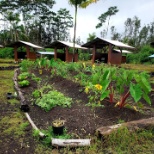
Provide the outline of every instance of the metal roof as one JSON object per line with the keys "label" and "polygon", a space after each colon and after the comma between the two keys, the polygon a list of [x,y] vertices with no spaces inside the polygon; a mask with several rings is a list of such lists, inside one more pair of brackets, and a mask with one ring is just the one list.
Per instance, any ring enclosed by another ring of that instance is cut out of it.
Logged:
{"label": "metal roof", "polygon": [[153,58],[154,58],[154,54],[148,57]]}
{"label": "metal roof", "polygon": [[111,44],[115,46],[120,48],[135,49],[134,47],[128,45],[123,43],[124,42],[120,42],[115,40],[111,40],[99,38],[98,37],[96,38],[95,39],[91,41],[86,43],[87,44],[82,45],[83,47],[92,48],[93,48],[94,44],[96,47],[97,48],[102,48],[109,45],[110,44]]}
{"label": "metal roof", "polygon": [[[60,41],[58,40],[54,42],[47,46],[47,47],[51,48],[55,48],[56,47],[58,49],[62,49],[67,46],[68,47],[73,48],[74,46],[74,44],[70,42]],[[88,49],[77,44],[75,44],[75,48],[79,49],[83,49],[85,50]]]}
{"label": "metal roof", "polygon": [[39,54],[44,55],[54,55],[54,52],[38,52]]}
{"label": "metal roof", "polygon": [[[128,53],[129,54],[133,52],[131,52],[126,50],[122,50],[122,53]],[[114,50],[114,51],[119,52],[121,52],[121,50],[115,49]]]}
{"label": "metal roof", "polygon": [[0,48],[3,48],[3,45],[0,45]]}
{"label": "metal roof", "polygon": [[13,43],[10,45],[8,46],[13,47],[16,45],[19,46],[27,45],[33,48],[39,49],[43,49],[43,47],[39,46],[29,42],[18,40],[20,41],[17,41]]}

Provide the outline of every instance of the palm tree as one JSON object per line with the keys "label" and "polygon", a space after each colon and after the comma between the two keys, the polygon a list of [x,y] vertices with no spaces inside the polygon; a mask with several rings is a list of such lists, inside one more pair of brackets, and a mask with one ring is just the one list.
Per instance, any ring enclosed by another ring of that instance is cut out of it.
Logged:
{"label": "palm tree", "polygon": [[78,7],[83,8],[85,8],[92,3],[99,1],[100,0],[69,0],[69,3],[75,7],[75,17],[74,21],[75,19],[74,26],[74,30],[73,45],[73,61],[74,59],[75,45],[76,36],[76,32],[77,18],[77,11]]}

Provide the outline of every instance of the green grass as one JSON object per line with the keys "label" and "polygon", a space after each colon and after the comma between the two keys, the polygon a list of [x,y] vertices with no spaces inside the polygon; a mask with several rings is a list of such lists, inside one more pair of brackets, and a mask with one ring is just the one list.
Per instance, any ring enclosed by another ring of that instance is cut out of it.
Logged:
{"label": "green grass", "polygon": [[12,70],[10,71],[6,70],[4,71],[0,71],[0,79],[1,77],[0,84],[0,95],[1,101],[0,101],[1,103],[4,102],[2,103],[6,102],[6,94],[9,92],[13,93],[15,92],[14,87],[13,79],[14,71]]}
{"label": "green grass", "polygon": [[143,154],[152,154],[154,151],[154,134],[154,130],[139,130],[135,132],[133,132],[129,131],[126,127],[121,127],[116,131],[111,134],[106,138],[105,145],[107,148],[119,154],[134,154],[138,153]]}
{"label": "green grass", "polygon": [[8,58],[4,59],[0,58],[0,63],[14,63],[15,60],[14,59],[10,59]]}
{"label": "green grass", "polygon": [[121,66],[128,69],[132,69],[142,71],[150,72],[154,72],[154,65],[150,64],[151,65],[147,64],[121,64]]}

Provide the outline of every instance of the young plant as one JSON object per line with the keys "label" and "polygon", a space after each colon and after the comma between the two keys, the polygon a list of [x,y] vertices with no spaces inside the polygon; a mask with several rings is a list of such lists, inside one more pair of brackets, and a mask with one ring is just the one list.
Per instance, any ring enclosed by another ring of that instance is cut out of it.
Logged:
{"label": "young plant", "polygon": [[18,76],[18,80],[22,81],[23,80],[27,79],[30,75],[28,72],[24,72],[22,73]]}
{"label": "young plant", "polygon": [[32,96],[35,98],[40,98],[41,96],[41,92],[38,90],[34,90],[36,91],[32,92]]}
{"label": "young plant", "polygon": [[61,93],[55,90],[51,90],[53,91],[49,91],[47,94],[43,94],[41,98],[39,98],[36,100],[36,104],[46,111],[46,112],[49,111],[56,106],[66,107],[70,107],[72,102],[72,99],[65,96]]}
{"label": "young plant", "polygon": [[29,86],[30,82],[28,80],[24,80],[19,82],[18,82],[21,87],[24,87]]}

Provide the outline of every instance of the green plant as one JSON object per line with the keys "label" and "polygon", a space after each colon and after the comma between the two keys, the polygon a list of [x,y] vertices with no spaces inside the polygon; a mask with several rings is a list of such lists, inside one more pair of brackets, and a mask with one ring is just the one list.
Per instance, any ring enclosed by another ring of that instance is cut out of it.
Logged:
{"label": "green plant", "polygon": [[126,99],[131,95],[134,100],[136,103],[143,97],[148,104],[151,105],[151,101],[149,97],[149,94],[151,90],[151,84],[150,86],[149,76],[148,74],[144,72],[140,73],[135,71],[130,71],[122,69],[121,68],[121,73],[119,73],[119,78],[117,78],[116,86],[116,90],[119,92],[120,96],[120,100],[117,104],[120,108],[125,106],[127,104]]}
{"label": "green plant", "polygon": [[37,98],[41,97],[41,92],[38,90],[34,90],[36,91],[32,92],[32,96],[35,98]]}
{"label": "green plant", "polygon": [[53,91],[49,91],[47,94],[43,94],[41,98],[39,98],[36,100],[36,104],[46,111],[49,111],[56,106],[66,107],[70,107],[72,102],[72,99],[65,96],[61,93],[55,90],[51,90]]}
{"label": "green plant", "polygon": [[65,120],[56,119],[58,120],[54,120],[52,123],[53,126],[58,127],[63,126],[65,122]]}
{"label": "green plant", "polygon": [[13,48],[6,47],[4,48],[0,48],[0,58],[13,58],[14,54],[13,55],[14,51],[13,53]]}
{"label": "green plant", "polygon": [[31,69],[35,67],[35,62],[33,61],[31,61],[27,59],[23,60],[22,61],[19,65],[20,66],[20,70],[23,72],[27,72],[31,70]]}
{"label": "green plant", "polygon": [[24,72],[22,73],[18,76],[18,80],[22,81],[23,80],[27,79],[30,75],[28,72]]}
{"label": "green plant", "polygon": [[27,80],[22,80],[24,81],[20,81],[18,82],[21,87],[24,87],[29,86],[30,82]]}

